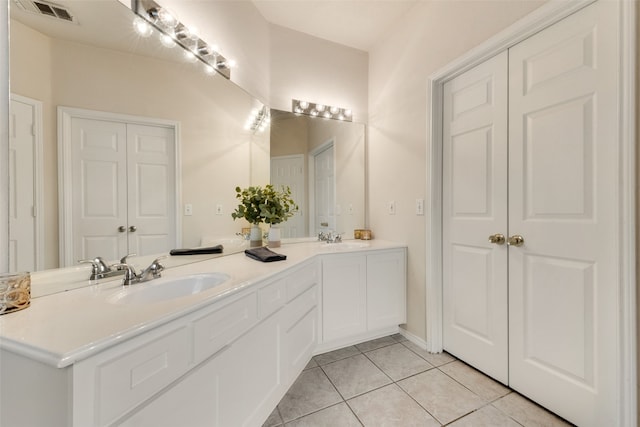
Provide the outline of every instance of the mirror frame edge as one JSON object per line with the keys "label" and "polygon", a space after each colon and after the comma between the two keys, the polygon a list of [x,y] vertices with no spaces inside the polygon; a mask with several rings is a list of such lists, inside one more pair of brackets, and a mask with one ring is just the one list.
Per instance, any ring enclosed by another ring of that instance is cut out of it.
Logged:
{"label": "mirror frame edge", "polygon": [[0,191],[0,224],[4,224],[0,229],[0,240],[6,244],[0,245],[0,272],[9,272],[9,266],[9,190],[9,161],[8,157],[9,149],[9,40],[9,0],[0,0],[0,50],[2,55],[1,68],[1,75],[5,76],[0,87],[0,98],[4,100],[0,104],[0,117],[4,117],[6,121],[0,127],[0,152],[4,153],[0,158]]}

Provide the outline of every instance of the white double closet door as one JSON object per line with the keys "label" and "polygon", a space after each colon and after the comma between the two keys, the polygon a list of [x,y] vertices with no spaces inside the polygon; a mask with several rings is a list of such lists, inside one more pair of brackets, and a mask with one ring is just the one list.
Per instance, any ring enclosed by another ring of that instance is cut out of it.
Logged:
{"label": "white double closet door", "polygon": [[443,121],[443,337],[444,349],[579,426],[615,426],[619,394],[616,379],[620,356],[618,323],[619,245],[616,239],[620,205],[618,182],[619,143],[617,136],[617,7],[598,1],[444,84]]}
{"label": "white double closet door", "polygon": [[174,128],[160,125],[135,123],[99,117],[99,112],[93,117],[70,117],[72,207],[70,212],[71,234],[66,236],[72,250],[73,258],[66,261],[69,266],[81,259],[89,259],[100,256],[108,260],[116,260],[127,254],[147,255],[170,251],[176,244],[176,137]]}

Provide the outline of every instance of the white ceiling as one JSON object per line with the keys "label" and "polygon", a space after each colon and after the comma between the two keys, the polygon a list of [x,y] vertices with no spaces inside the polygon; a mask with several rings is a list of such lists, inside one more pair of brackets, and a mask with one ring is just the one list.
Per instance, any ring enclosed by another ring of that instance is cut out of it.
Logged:
{"label": "white ceiling", "polygon": [[321,38],[365,51],[369,51],[398,20],[403,15],[420,0],[251,0],[265,19],[269,22]]}

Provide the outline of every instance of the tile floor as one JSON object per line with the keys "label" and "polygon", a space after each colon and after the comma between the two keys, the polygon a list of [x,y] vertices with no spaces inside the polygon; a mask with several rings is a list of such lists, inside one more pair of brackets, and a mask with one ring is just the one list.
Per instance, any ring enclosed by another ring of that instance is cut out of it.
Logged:
{"label": "tile floor", "polygon": [[406,339],[402,335],[396,334],[315,356],[298,378],[262,427],[289,426],[295,427],[310,426],[344,427],[357,426],[393,427],[428,426],[492,426],[570,426],[566,422],[532,402],[447,354],[430,354]]}

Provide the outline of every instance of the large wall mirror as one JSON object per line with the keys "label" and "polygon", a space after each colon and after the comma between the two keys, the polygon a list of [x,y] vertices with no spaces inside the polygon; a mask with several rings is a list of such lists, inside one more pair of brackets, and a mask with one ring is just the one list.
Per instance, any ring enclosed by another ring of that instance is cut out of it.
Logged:
{"label": "large wall mirror", "polygon": [[[298,117],[272,110],[272,134],[245,129],[245,122],[255,108],[262,108],[262,103],[222,76],[206,73],[200,63],[187,61],[179,47],[168,48],[161,43],[157,33],[145,38],[133,31],[133,11],[117,1],[61,1],[56,3],[68,8],[77,22],[69,22],[25,11],[10,1],[10,89],[12,96],[12,125],[23,122],[16,119],[16,112],[32,121],[36,136],[30,149],[18,151],[11,140],[12,180],[17,172],[33,178],[27,185],[10,191],[10,217],[12,232],[22,231],[33,244],[10,244],[10,270],[33,270],[64,267],[60,260],[60,225],[68,213],[59,200],[58,181],[64,171],[59,170],[58,141],[59,137],[58,112],[60,106],[123,117],[142,118],[177,124],[178,152],[176,199],[168,209],[175,214],[179,240],[172,246],[156,252],[162,252],[174,247],[195,247],[218,238],[233,238],[245,224],[233,220],[230,215],[236,205],[234,187],[266,184],[272,177],[271,164],[282,164],[288,156],[302,159],[303,175],[297,190],[301,201],[300,227],[289,237],[313,236],[322,223],[335,230],[348,233],[364,224],[364,125]],[[335,203],[321,201],[314,173],[314,159],[331,147],[334,171]],[[120,252],[100,255],[108,259],[117,259],[125,254]],[[144,197],[153,197],[152,182],[145,187]],[[329,220],[319,218],[323,211],[329,212]],[[104,182],[104,189],[111,191],[110,182]],[[101,195],[89,194],[99,201]]]}

